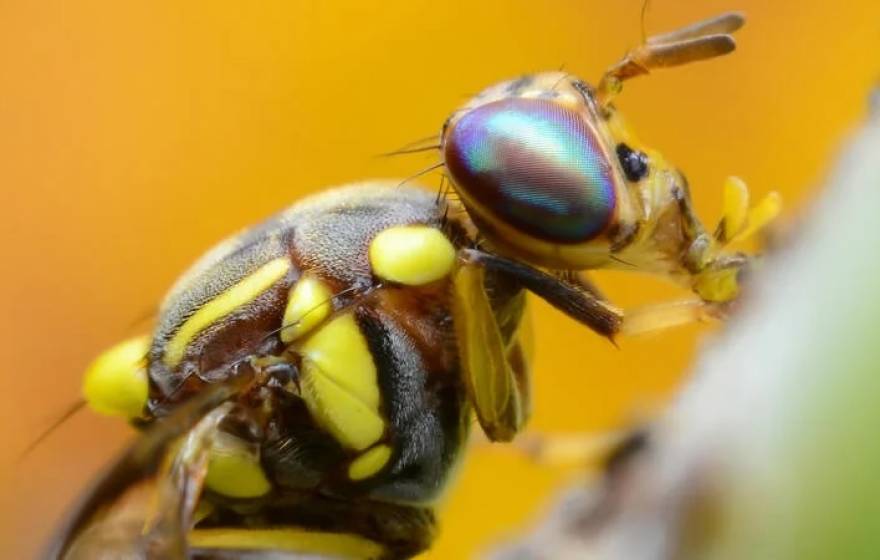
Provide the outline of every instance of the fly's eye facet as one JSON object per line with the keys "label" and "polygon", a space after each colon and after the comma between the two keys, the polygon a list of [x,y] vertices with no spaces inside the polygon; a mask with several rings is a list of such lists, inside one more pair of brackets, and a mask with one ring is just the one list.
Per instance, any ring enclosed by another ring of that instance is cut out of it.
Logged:
{"label": "fly's eye facet", "polygon": [[646,176],[649,170],[648,165],[648,157],[644,152],[632,150],[628,145],[622,143],[617,146],[616,151],[619,160],[625,175],[630,182],[637,182]]}
{"label": "fly's eye facet", "polygon": [[501,222],[535,238],[554,243],[575,244],[587,241],[602,233],[613,218],[615,206],[615,174],[601,140],[593,128],[577,113],[549,100],[520,98],[507,98],[480,106],[467,113],[451,126],[444,138],[445,163],[465,203],[483,219],[489,222]]}

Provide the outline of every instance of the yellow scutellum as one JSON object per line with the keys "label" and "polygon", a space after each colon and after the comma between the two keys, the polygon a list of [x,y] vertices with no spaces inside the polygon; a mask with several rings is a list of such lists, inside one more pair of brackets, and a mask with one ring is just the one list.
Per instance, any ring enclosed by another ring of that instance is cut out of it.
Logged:
{"label": "yellow scutellum", "polygon": [[215,437],[215,441],[210,450],[208,468],[205,480],[206,487],[220,494],[236,498],[251,498],[261,496],[269,492],[271,487],[262,469],[259,459],[258,451],[241,439],[226,433],[220,432]]}
{"label": "yellow scutellum", "polygon": [[299,279],[290,291],[283,321],[283,328],[280,333],[281,340],[286,343],[293,341],[311,330],[330,315],[332,308],[332,294],[329,288],[317,278],[306,275]]}
{"label": "yellow scutellum", "polygon": [[302,358],[302,395],[311,414],[321,426],[330,432],[343,446],[360,451],[366,449],[379,440],[384,431],[384,423],[379,412],[380,396],[376,367],[366,341],[353,315],[346,313],[335,318],[310,336],[298,350]]}
{"label": "yellow scutellum", "polygon": [[84,376],[82,392],[88,406],[99,413],[133,419],[142,415],[148,396],[148,384],[145,359],[150,346],[150,336],[141,336],[120,343],[101,354],[87,369]]}
{"label": "yellow scutellum", "polygon": [[392,227],[382,231],[373,240],[370,246],[369,256],[373,272],[379,278],[407,285],[423,285],[440,279],[449,274],[454,264],[456,252],[450,241],[440,230],[426,226],[413,225]]}
{"label": "yellow scutellum", "polygon": [[391,455],[391,448],[386,445],[379,445],[368,450],[354,460],[350,465],[348,471],[348,475],[351,480],[359,481],[374,475],[386,465]]}

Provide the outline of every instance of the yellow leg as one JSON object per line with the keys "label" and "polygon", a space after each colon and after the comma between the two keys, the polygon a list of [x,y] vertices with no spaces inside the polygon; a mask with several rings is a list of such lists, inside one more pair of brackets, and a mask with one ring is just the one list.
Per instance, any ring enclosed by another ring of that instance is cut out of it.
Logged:
{"label": "yellow leg", "polygon": [[621,431],[612,431],[601,433],[543,434],[533,433],[526,434],[514,444],[516,450],[538,464],[558,468],[576,467],[581,468],[601,465],[627,437],[627,432]]}
{"label": "yellow leg", "polygon": [[657,332],[676,327],[693,323],[719,319],[723,313],[722,306],[696,299],[689,299],[651,305],[625,312],[621,332],[625,335],[639,335]]}

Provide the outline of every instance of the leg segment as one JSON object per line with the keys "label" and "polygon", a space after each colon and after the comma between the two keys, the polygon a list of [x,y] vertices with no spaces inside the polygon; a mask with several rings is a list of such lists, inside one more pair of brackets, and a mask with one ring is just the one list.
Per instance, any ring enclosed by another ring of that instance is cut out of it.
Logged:
{"label": "leg segment", "polygon": [[[689,299],[649,305],[624,312],[605,301],[596,287],[581,272],[561,278],[552,276],[529,266],[494,255],[474,250],[463,250],[461,258],[463,266],[482,267],[487,271],[512,277],[523,287],[546,301],[570,317],[599,334],[607,337],[613,341],[617,334],[638,335],[660,331],[692,323],[723,318],[727,310],[723,301],[717,298]],[[704,280],[707,285],[711,279],[717,284],[721,273],[715,272]],[[737,263],[732,262],[728,268],[735,269]]]}
{"label": "leg segment", "polygon": [[628,336],[652,333],[697,322],[721,318],[724,314],[721,306],[698,299],[689,299],[678,301],[673,301],[644,306],[627,312],[620,332]]}
{"label": "leg segment", "polygon": [[565,282],[556,277],[524,264],[495,255],[471,249],[461,250],[461,258],[465,265],[479,266],[491,271],[514,279],[523,287],[546,301],[570,317],[601,335],[612,339],[619,331],[623,317],[621,311],[598,297],[594,289],[589,289],[573,283]]}

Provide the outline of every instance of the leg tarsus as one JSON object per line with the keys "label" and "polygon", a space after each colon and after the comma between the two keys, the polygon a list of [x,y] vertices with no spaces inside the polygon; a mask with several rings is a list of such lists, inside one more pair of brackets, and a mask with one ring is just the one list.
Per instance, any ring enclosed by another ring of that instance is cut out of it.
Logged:
{"label": "leg tarsus", "polygon": [[628,311],[624,315],[621,333],[628,336],[639,335],[657,332],[676,327],[698,322],[703,322],[721,317],[723,313],[722,306],[709,302],[697,299],[689,299],[649,305]]}
{"label": "leg tarsus", "polygon": [[546,434],[534,433],[529,433],[515,443],[514,449],[536,463],[556,468],[598,466],[606,461],[625,439],[627,435],[627,431],[611,431],[600,433]]}

